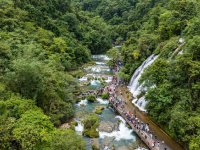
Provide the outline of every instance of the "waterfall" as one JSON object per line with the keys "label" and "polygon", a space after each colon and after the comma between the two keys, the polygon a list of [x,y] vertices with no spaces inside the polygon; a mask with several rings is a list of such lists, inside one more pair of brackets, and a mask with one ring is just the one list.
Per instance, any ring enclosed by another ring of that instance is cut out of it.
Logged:
{"label": "waterfall", "polygon": [[[178,48],[175,50],[170,58],[170,61],[174,56],[174,54],[186,43],[181,43],[183,44],[180,44]],[[182,50],[181,49],[181,51],[182,51]]]}
{"label": "waterfall", "polygon": [[141,76],[144,71],[144,69],[150,65],[155,61],[158,56],[159,55],[155,56],[154,55],[153,53],[152,55],[147,58],[135,71],[129,83],[128,88],[133,95],[135,99],[132,101],[137,107],[143,111],[147,111],[145,109],[146,104],[148,104],[148,102],[147,100],[146,102],[144,97],[141,97],[138,101],[136,97],[140,94],[142,89],[142,85],[139,85],[138,79],[139,80]]}
{"label": "waterfall", "polygon": [[[170,60],[173,58],[175,53],[183,46],[184,46],[185,42],[184,43],[184,38],[180,38],[179,41],[181,43],[177,49],[175,50],[170,58]],[[181,50],[177,55],[181,54],[183,53],[179,53],[184,50]]]}

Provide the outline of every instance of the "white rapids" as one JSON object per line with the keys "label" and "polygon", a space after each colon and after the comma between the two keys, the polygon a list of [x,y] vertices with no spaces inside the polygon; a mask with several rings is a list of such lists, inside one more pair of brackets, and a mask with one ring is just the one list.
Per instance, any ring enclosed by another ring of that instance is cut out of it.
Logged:
{"label": "white rapids", "polygon": [[82,134],[83,129],[84,131],[84,127],[82,123],[78,120],[77,119],[78,124],[79,125],[75,126],[75,131],[78,132],[81,136]]}
{"label": "white rapids", "polygon": [[119,127],[119,131],[114,130],[114,131],[110,133],[106,132],[104,132],[100,131],[99,134],[99,138],[104,138],[105,136],[109,137],[113,137],[114,136],[117,141],[124,139],[129,139],[127,140],[131,139],[135,141],[136,140],[136,136],[135,138],[133,134],[132,135],[133,130],[126,127],[126,122],[121,116],[117,116],[115,117],[121,120]]}

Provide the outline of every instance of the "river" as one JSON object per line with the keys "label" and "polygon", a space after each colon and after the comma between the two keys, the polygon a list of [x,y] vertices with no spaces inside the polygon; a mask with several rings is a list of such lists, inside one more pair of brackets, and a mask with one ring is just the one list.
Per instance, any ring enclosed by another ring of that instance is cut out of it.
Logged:
{"label": "river", "polygon": [[[99,138],[95,139],[92,139],[88,137],[83,137],[83,138],[86,142],[86,144],[87,150],[91,150],[91,144],[94,140],[97,145],[101,148],[99,149],[108,150],[114,145],[116,150],[121,150],[136,149],[136,148],[140,149],[144,149],[145,145],[144,144],[140,139],[133,131],[133,130],[126,127],[126,124],[124,119],[115,112],[112,108],[108,107],[103,110],[101,115],[99,115],[100,121],[100,126],[103,124],[109,125],[113,129],[109,132],[104,131],[99,131]],[[87,87],[83,87],[83,90],[95,90],[102,87],[102,85],[100,81],[94,79],[102,78],[103,77],[107,83],[111,81],[112,77],[112,70],[110,70],[106,63],[109,59],[106,55],[92,55],[91,59],[97,64],[87,67],[89,68],[84,68],[87,72],[88,74],[80,79],[79,78],[79,82],[83,82],[87,81],[89,77],[94,77],[94,78]],[[87,101],[87,99],[83,100],[75,105],[75,117],[74,119],[78,121],[78,126],[75,127],[76,132],[80,133],[81,135],[84,128],[80,121],[78,120],[84,119],[89,113],[93,113],[94,108],[97,106],[108,106],[108,100],[99,98],[98,96],[97,101],[98,99],[99,103],[92,103]],[[118,120],[120,119],[122,120],[118,127]]]}

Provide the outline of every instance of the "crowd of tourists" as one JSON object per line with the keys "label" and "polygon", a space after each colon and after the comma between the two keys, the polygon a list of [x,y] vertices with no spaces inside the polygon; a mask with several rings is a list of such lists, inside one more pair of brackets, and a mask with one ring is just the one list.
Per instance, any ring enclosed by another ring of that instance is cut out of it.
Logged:
{"label": "crowd of tourists", "polygon": [[[131,124],[132,124],[136,131],[142,135],[143,135],[144,139],[150,138],[153,141],[151,146],[153,150],[156,145],[158,148],[163,147],[163,149],[166,150],[168,149],[162,146],[164,146],[164,141],[160,141],[157,139],[157,135],[154,135],[154,130],[150,130],[149,128],[149,124],[147,122],[146,124],[139,120],[136,116],[136,109],[134,110],[134,114],[129,111],[125,111],[125,105],[127,104],[127,100],[125,99],[123,99],[122,92],[121,90],[118,90],[118,87],[124,83],[123,81],[118,79],[117,77],[113,76],[112,82],[110,82],[108,86],[106,88],[109,95],[109,100],[112,104],[114,106],[120,111],[129,122]],[[121,62],[118,60],[115,64],[113,71],[114,76],[118,71],[119,73],[121,65]],[[118,95],[120,96],[117,96]]]}

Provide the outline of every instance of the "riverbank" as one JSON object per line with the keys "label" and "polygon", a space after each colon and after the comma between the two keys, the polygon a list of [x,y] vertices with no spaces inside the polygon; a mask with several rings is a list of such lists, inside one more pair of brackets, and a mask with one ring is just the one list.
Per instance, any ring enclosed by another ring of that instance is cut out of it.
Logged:
{"label": "riverbank", "polygon": [[[126,103],[124,108],[125,112],[129,112],[129,111],[137,117],[140,121],[141,122],[143,122],[143,124],[149,124],[150,131],[154,131],[153,132],[152,140],[155,141],[155,136],[157,137],[157,141],[164,141],[165,143],[162,147],[158,147],[161,149],[159,150],[166,150],[163,148],[167,148],[167,150],[184,150],[179,144],[162,130],[157,124],[152,121],[148,115],[146,115],[146,113],[140,111],[132,102],[133,97],[132,95],[127,88],[127,86],[125,85],[114,86],[112,83],[112,85],[110,85],[115,87],[113,89],[115,88],[117,92],[116,96],[118,100],[122,99]],[[118,66],[116,70],[118,70],[119,72],[119,70]],[[116,80],[119,81],[119,79]],[[121,91],[120,93],[118,92]],[[122,92],[122,96],[121,94]],[[159,145],[158,143],[157,145]]]}
{"label": "riverbank", "polygon": [[[150,117],[143,112],[142,112],[136,107],[134,105],[127,97],[129,94],[128,90],[126,86],[120,86],[116,89],[119,91],[122,90],[122,99],[127,101],[127,105],[126,103],[125,108],[128,111],[132,111],[130,112],[134,114],[134,110],[136,110],[136,114],[137,118],[145,124],[148,123],[149,125],[150,130],[154,130],[154,133],[153,140],[155,140],[155,135],[157,135],[159,141],[164,141],[167,148],[167,150],[184,150],[180,145],[175,142],[175,140],[168,135],[155,123],[150,119]],[[119,94],[117,94],[117,96],[119,99],[121,95]]]}

